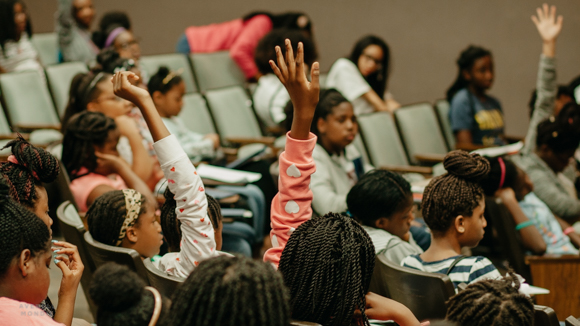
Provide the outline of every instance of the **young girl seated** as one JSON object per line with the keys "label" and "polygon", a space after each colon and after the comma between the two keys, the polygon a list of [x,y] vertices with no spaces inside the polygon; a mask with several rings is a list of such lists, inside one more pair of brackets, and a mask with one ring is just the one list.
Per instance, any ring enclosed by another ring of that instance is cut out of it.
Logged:
{"label": "young girl seated", "polygon": [[570,254],[577,255],[578,251],[573,244],[580,245],[580,237],[568,223],[554,216],[546,204],[533,193],[534,186],[526,173],[509,160],[501,157],[486,158],[490,163],[490,173],[480,183],[486,195],[499,197],[510,212],[518,230],[525,247],[536,255],[549,254]]}
{"label": "young girl seated", "polygon": [[330,88],[335,88],[345,96],[353,105],[355,114],[357,115],[379,111],[387,111],[392,112],[400,106],[393,98],[391,94],[387,91],[387,84],[389,75],[390,61],[390,51],[388,45],[380,38],[376,36],[370,35],[362,38],[356,43],[349,57],[338,59],[332,66],[329,72],[325,87]]}
{"label": "young girl seated", "polygon": [[95,11],[92,0],[58,0],[58,10],[56,14],[57,25],[56,30],[58,37],[59,46],[63,61],[67,62],[78,61],[87,63],[94,60],[100,49],[92,42],[90,28],[95,15]]}
{"label": "young girl seated", "polygon": [[154,197],[146,184],[137,176],[126,162],[120,158],[117,149],[120,133],[114,120],[100,113],[86,111],[73,116],[68,123],[63,140],[62,161],[70,177],[71,182],[70,187],[80,212],[86,212],[88,207],[101,195],[112,190],[135,189],[148,198],[151,204],[155,203]]}
{"label": "young girl seated", "polygon": [[0,29],[3,33],[0,33],[0,73],[30,70],[36,70],[44,75],[43,69],[38,59],[38,54],[31,42],[32,32],[30,21],[25,4],[19,0],[0,0],[0,17],[2,17],[0,24]]}
{"label": "young girl seated", "polygon": [[377,255],[383,255],[392,262],[399,264],[406,257],[413,254],[419,254],[424,251],[416,244],[410,231],[411,223],[414,219],[413,208],[413,201],[410,184],[399,174],[384,170],[373,170],[364,175],[349,192],[346,199],[349,214],[362,223],[364,229],[372,239]]}
{"label": "young girl seated", "polygon": [[432,239],[430,247],[423,253],[409,256],[402,260],[401,265],[428,272],[447,274],[456,288],[461,283],[470,283],[483,279],[500,277],[499,272],[487,258],[478,256],[472,257],[465,257],[461,255],[461,247],[475,247],[483,237],[487,223],[484,217],[485,204],[483,191],[477,182],[489,173],[489,162],[477,154],[469,154],[463,151],[452,151],[446,155],[443,163],[448,174],[433,178],[423,192],[422,209],[423,216],[432,233]]}
{"label": "young girl seated", "polygon": [[296,60],[289,40],[286,40],[287,62],[283,58],[281,49],[276,47],[278,65],[270,61],[272,68],[289,93],[294,107],[292,126],[287,136],[286,151],[280,155],[280,172],[279,191],[272,204],[272,224],[271,239],[273,247],[266,252],[264,260],[271,263],[279,269],[290,292],[291,315],[294,319],[319,323],[325,325],[350,325],[354,317],[355,309],[359,309],[358,325],[369,325],[369,318],[384,320],[392,319],[400,325],[419,325],[418,321],[406,307],[393,301],[368,292],[375,261],[375,252],[371,239],[361,226],[351,218],[336,214],[330,214],[312,219],[311,203],[313,196],[309,188],[310,178],[316,169],[312,155],[316,142],[316,136],[310,132],[310,126],[314,117],[319,96],[319,63],[313,63],[311,74],[312,82],[307,81],[303,61],[303,45],[299,44]]}
{"label": "young girl seated", "polygon": [[463,326],[485,326],[492,325],[496,326],[509,325],[514,325],[529,326],[534,325],[534,305],[531,299],[526,295],[519,292],[520,284],[519,278],[511,272],[503,278],[495,280],[483,280],[471,284],[450,299],[447,303],[448,308],[446,318],[446,320],[451,321]]}
{"label": "young girl seated", "polygon": [[[60,172],[59,161],[44,149],[32,146],[22,138],[18,138],[5,145],[11,148],[12,155],[8,156],[8,161],[0,163],[0,173],[10,188],[10,197],[33,213],[44,222],[52,235],[51,226],[53,222],[49,215],[48,195],[44,185],[55,180]],[[71,325],[77,289],[84,269],[77,248],[67,242],[58,242],[55,244],[72,252],[71,257],[55,263],[63,273],[58,299],[58,309],[55,309],[48,296],[39,306],[48,316],[66,325]]]}
{"label": "young girl seated", "polygon": [[468,150],[483,147],[502,145],[506,143],[503,138],[504,132],[504,125],[502,108],[498,100],[485,93],[492,87],[494,76],[494,68],[491,52],[483,48],[475,46],[470,46],[461,53],[457,63],[459,69],[457,78],[446,94],[450,107],[449,118],[457,143],[455,147]]}
{"label": "young girl seated", "polygon": [[341,213],[347,210],[346,197],[350,189],[364,173],[374,168],[363,162],[361,155],[352,143],[358,132],[358,124],[351,103],[337,91],[333,89],[321,91],[320,99],[315,112],[311,130],[318,138],[313,154],[314,161],[318,167],[316,171],[312,176],[312,182],[311,187],[314,197],[312,204],[316,213],[321,215],[331,212]]}
{"label": "young girl seated", "polygon": [[91,298],[98,307],[97,314],[95,320],[98,325],[117,326],[137,326],[160,325],[167,315],[171,302],[160,294],[158,290],[150,286],[146,286],[138,274],[126,267],[115,263],[107,263],[101,267],[94,273],[89,291]]}
{"label": "young girl seated", "polygon": [[[253,102],[256,113],[264,125],[269,128],[277,128],[286,119],[285,108],[288,103],[290,98],[284,87],[272,71],[268,60],[276,60],[275,46],[280,46],[284,52],[284,45],[285,39],[289,39],[294,46],[301,42],[304,44],[305,53],[304,55],[306,68],[309,69],[312,64],[317,58],[317,53],[312,39],[300,31],[288,29],[274,29],[260,40],[254,56],[254,60],[261,75],[256,88],[253,94]],[[295,52],[298,49],[292,48]]]}

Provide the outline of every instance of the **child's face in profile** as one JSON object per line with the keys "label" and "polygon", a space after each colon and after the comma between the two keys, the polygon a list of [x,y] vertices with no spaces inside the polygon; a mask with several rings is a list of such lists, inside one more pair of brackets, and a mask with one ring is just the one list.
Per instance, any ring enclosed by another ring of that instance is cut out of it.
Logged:
{"label": "child's face in profile", "polygon": [[332,113],[326,116],[326,118],[320,118],[318,121],[318,131],[319,129],[322,144],[327,151],[338,153],[344,150],[346,146],[352,143],[358,131],[358,125],[351,102],[343,102],[332,108]]}
{"label": "child's face in profile", "polygon": [[476,59],[473,65],[469,71],[464,71],[464,78],[470,82],[475,88],[482,90],[486,90],[492,87],[494,77],[494,72],[493,61],[491,56],[485,56],[480,58]]}
{"label": "child's face in profile", "polygon": [[483,237],[485,232],[484,228],[488,225],[484,216],[485,206],[485,202],[483,198],[479,200],[479,204],[473,211],[472,216],[468,217],[464,217],[462,224],[458,226],[459,229],[463,228],[463,233],[460,232],[460,242],[461,246],[474,247],[479,243]]}
{"label": "child's face in profile", "polygon": [[134,226],[138,241],[133,248],[143,257],[152,257],[159,253],[161,245],[163,244],[163,237],[161,227],[155,215],[155,208],[149,205],[146,212],[139,216],[138,223]]}
{"label": "child's face in profile", "polygon": [[183,104],[183,97],[185,93],[185,84],[182,80],[180,83],[174,86],[168,91],[164,95],[160,92],[156,91],[153,97],[155,105],[159,113],[163,117],[170,117],[177,116],[180,112],[182,108]]}
{"label": "child's face in profile", "polygon": [[382,221],[382,225],[378,227],[402,239],[406,238],[407,233],[410,231],[411,223],[415,218],[414,211],[413,200],[411,196],[407,199],[409,200],[403,205],[399,205],[403,207],[397,211],[387,218]]}

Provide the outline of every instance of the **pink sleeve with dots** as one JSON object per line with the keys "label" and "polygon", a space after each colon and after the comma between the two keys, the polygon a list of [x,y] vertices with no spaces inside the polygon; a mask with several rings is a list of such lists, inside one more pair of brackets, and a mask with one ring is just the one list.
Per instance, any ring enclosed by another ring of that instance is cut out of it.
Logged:
{"label": "pink sleeve with dots", "polygon": [[284,248],[293,231],[303,223],[311,218],[312,214],[311,204],[313,196],[310,186],[310,177],[315,171],[315,164],[312,157],[312,153],[316,144],[317,137],[311,133],[308,140],[297,140],[290,137],[288,132],[287,136],[286,149],[281,155],[279,159],[280,174],[279,187],[279,191],[272,202],[271,217],[271,241],[273,247],[266,252],[264,257],[264,261],[272,263],[277,269]]}

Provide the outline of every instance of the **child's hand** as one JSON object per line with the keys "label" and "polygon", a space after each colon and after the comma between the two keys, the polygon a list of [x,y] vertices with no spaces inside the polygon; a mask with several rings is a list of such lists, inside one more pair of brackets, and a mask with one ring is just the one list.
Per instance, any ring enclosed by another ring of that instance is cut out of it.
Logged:
{"label": "child's hand", "polygon": [[537,8],[537,17],[533,15],[531,18],[536,26],[541,37],[544,42],[554,42],[560,33],[562,28],[563,17],[561,15],[556,18],[556,7],[554,6],[549,7],[547,4],[543,4],[542,8]]}
{"label": "child's hand", "polygon": [[[366,302],[366,307],[365,314],[369,319],[384,320],[393,320],[398,324],[402,326],[415,325],[413,326],[422,325],[429,325],[427,324],[420,324],[419,322],[410,310],[403,305],[391,299],[386,298],[374,293],[370,292],[365,296]],[[361,311],[357,309],[355,312],[355,317],[359,316]]]}
{"label": "child's hand", "polygon": [[311,71],[311,83],[306,77],[304,62],[304,52],[302,43],[298,43],[298,53],[295,59],[290,40],[285,40],[286,52],[286,58],[283,57],[280,47],[276,45],[277,60],[277,64],[272,60],[269,62],[274,72],[287,89],[294,107],[294,114],[291,132],[292,137],[298,139],[307,139],[309,136],[310,126],[319,97],[320,88],[319,83],[319,65],[317,62],[313,63]]}
{"label": "child's hand", "polygon": [[144,89],[134,85],[130,82],[139,80],[139,77],[134,73],[129,71],[125,71],[114,74],[111,80],[113,84],[114,88],[114,93],[118,96],[127,100],[133,103],[138,107],[145,99],[150,98],[149,93]]}
{"label": "child's hand", "polygon": [[495,196],[502,199],[502,201],[506,203],[514,201],[517,202],[516,196],[515,193],[512,188],[508,187],[507,187],[500,189],[495,192]]}
{"label": "child's hand", "polygon": [[56,266],[60,268],[63,274],[61,285],[59,291],[59,299],[63,296],[71,295],[75,296],[80,281],[84,270],[84,266],[81,260],[77,247],[67,242],[56,242],[53,244],[61,248],[52,248],[56,255],[55,260]]}
{"label": "child's hand", "polygon": [[95,152],[95,156],[97,157],[97,167],[94,172],[104,175],[108,175],[114,173],[119,173],[123,166],[124,162],[120,157],[114,155],[101,153],[99,152]]}

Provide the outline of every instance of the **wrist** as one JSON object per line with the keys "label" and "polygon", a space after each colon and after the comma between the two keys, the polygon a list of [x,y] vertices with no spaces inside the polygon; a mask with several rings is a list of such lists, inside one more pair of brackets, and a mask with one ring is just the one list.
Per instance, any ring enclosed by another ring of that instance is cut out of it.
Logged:
{"label": "wrist", "polygon": [[566,235],[570,235],[570,234],[575,232],[575,231],[574,227],[570,226],[563,230],[563,234]]}

